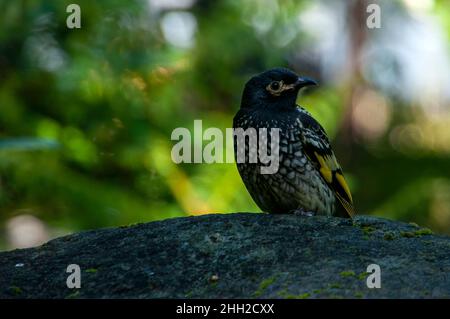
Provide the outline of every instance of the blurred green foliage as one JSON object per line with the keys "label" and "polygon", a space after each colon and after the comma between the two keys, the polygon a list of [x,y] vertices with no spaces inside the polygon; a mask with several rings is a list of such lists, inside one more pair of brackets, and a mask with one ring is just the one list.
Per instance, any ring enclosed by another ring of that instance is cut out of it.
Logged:
{"label": "blurred green foliage", "polygon": [[[181,1],[186,7],[155,6],[165,1],[77,1],[82,11],[82,29],[68,29],[66,7],[74,1],[0,1],[2,16],[0,20],[0,222],[3,226],[10,217],[26,213],[38,217],[53,229],[68,231],[127,224],[209,212],[259,211],[244,188],[234,164],[174,164],[170,158],[172,130],[177,127],[192,128],[194,119],[202,119],[204,127],[230,128],[233,116],[239,105],[241,90],[246,80],[253,74],[274,66],[290,66],[300,73],[320,78],[322,86],[300,98],[299,102],[310,110],[327,130],[350,183],[359,212],[418,223],[450,234],[450,188],[449,149],[443,142],[432,148],[426,141],[437,135],[448,136],[450,118],[447,111],[438,124],[429,119],[414,101],[409,103],[359,80],[357,71],[347,82],[337,83],[328,79],[310,59],[302,60],[301,52],[308,54],[315,39],[297,28],[298,14],[314,5],[308,1]],[[357,96],[356,85],[375,92],[389,108],[390,120],[376,138],[361,138],[353,129],[349,101]],[[172,12],[184,13],[196,33],[192,43],[178,46],[168,39],[163,27]],[[450,37],[450,17],[447,2],[438,0],[429,14],[441,21],[440,28]],[[418,129],[422,142],[418,143],[414,134]]]}

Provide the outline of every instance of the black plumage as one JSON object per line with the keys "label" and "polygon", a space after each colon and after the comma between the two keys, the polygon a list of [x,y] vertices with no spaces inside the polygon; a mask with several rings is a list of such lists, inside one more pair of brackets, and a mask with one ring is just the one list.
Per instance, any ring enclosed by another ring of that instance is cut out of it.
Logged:
{"label": "black plumage", "polygon": [[[237,163],[237,167],[247,189],[254,200],[263,211],[273,213],[282,213],[297,212],[309,214],[334,215],[336,197],[345,209],[349,216],[353,216],[354,210],[351,194],[324,129],[306,110],[296,104],[298,92],[303,87],[317,84],[313,80],[299,76],[290,70],[282,68],[275,68],[254,76],[246,83],[243,93],[240,108],[233,120],[233,128],[249,129],[274,128],[280,128],[279,153],[279,169],[273,174],[262,174],[260,169],[264,164],[259,161],[255,163],[249,163],[247,157],[244,163]],[[245,152],[257,151],[258,145],[251,145],[245,139]],[[239,153],[238,144],[235,138],[235,154]],[[272,141],[269,137],[269,146]]]}

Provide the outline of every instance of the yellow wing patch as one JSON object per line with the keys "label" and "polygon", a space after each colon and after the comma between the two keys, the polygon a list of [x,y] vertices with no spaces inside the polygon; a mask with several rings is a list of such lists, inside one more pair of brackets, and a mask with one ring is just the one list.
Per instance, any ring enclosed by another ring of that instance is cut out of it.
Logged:
{"label": "yellow wing patch", "polygon": [[342,187],[346,193],[352,204],[352,196],[350,190],[344,177],[341,173],[337,172],[336,174],[336,178],[339,183]]}
{"label": "yellow wing patch", "polygon": [[332,181],[332,172],[330,168],[327,164],[324,157],[323,157],[316,152],[314,152],[314,153],[316,157],[319,162],[320,168],[319,170],[321,174],[327,182],[327,183],[331,183]]}
{"label": "yellow wing patch", "polygon": [[[355,213],[351,193],[347,183],[342,173],[340,166],[335,158],[334,154],[322,156],[316,152],[313,152],[320,166],[319,171],[322,176],[328,184],[330,184],[336,195],[336,196],[350,216],[353,217]],[[345,194],[342,193],[342,189],[343,191]]]}
{"label": "yellow wing patch", "polygon": [[333,171],[340,169],[340,167],[334,155],[323,155],[325,156],[320,155],[316,152],[314,152],[315,155],[320,165],[320,169],[319,169],[322,175],[327,182],[331,184],[333,175]]}

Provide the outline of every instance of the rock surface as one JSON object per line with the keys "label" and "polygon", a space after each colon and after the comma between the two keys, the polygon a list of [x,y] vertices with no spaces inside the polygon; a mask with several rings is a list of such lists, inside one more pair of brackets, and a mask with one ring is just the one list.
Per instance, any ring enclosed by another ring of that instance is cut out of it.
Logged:
{"label": "rock surface", "polygon": [[[450,297],[450,237],[433,235],[430,231],[414,225],[370,217],[359,217],[354,220],[335,218],[238,213],[225,215],[219,214],[179,218],[124,227],[83,232],[56,239],[40,247],[0,253],[0,298],[400,298],[423,298]],[[66,280],[69,275],[66,271],[68,264],[78,264],[81,269],[81,289],[67,289]],[[366,284],[369,264],[378,264],[381,270],[381,288],[369,289]]]}

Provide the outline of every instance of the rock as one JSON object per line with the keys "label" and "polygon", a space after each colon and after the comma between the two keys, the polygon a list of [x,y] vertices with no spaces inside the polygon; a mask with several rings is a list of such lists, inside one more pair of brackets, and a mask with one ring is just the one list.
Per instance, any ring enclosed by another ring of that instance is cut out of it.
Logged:
{"label": "rock", "polygon": [[[53,240],[40,247],[0,253],[0,298],[331,298],[421,298],[450,297],[450,237],[436,235],[415,225],[371,217],[358,217],[354,221],[337,218],[238,213],[234,214],[218,214],[170,219],[162,221],[123,227],[82,232]],[[66,287],[67,266],[75,263],[81,267],[81,289],[70,289]],[[381,270],[381,288],[368,288],[366,282],[369,275],[366,268],[371,264],[378,264]]]}

